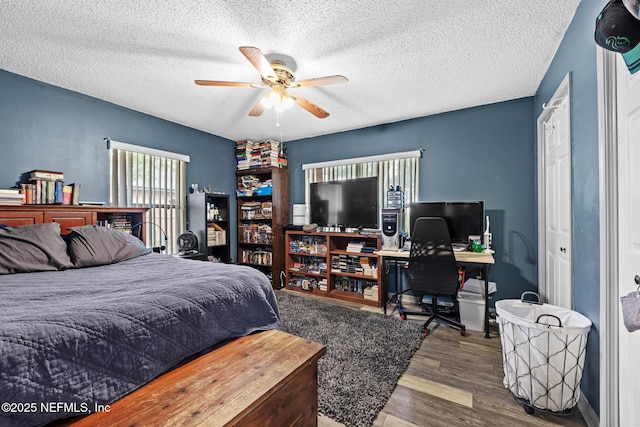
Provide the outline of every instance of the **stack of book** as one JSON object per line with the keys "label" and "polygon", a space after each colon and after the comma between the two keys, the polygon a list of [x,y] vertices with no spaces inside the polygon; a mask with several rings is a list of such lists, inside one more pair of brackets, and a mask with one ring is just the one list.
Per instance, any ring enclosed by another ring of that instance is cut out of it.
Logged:
{"label": "stack of book", "polygon": [[378,301],[378,286],[376,285],[372,285],[374,286],[369,286],[364,289],[364,298],[368,300]]}
{"label": "stack of book", "polygon": [[375,263],[370,262],[370,259],[367,257],[361,257],[360,260],[360,265],[362,269],[362,271],[361,269],[363,275],[375,277],[376,275],[376,268]]}
{"label": "stack of book", "polygon": [[29,175],[29,183],[21,184],[25,204],[46,204],[79,205],[79,200],[80,184],[76,183],[65,185],[63,172],[44,170],[32,170]]}
{"label": "stack of book", "polygon": [[208,225],[207,236],[207,246],[220,246],[226,244],[226,233],[224,229],[217,224],[213,223]]}
{"label": "stack of book", "polygon": [[0,205],[18,206],[23,204],[24,196],[21,194],[19,189],[0,189]]}
{"label": "stack of book", "polygon": [[365,242],[359,241],[350,241],[347,246],[346,249],[347,252],[351,252],[360,253],[365,246]]}
{"label": "stack of book", "polygon": [[281,142],[271,139],[266,139],[268,140],[257,142],[246,140],[236,142],[236,157],[238,170],[243,170],[266,167],[287,167],[287,158],[285,146]]}
{"label": "stack of book", "polygon": [[131,221],[131,217],[126,215],[113,215],[111,218],[111,222],[106,225],[110,227],[125,232],[131,232],[132,223]]}

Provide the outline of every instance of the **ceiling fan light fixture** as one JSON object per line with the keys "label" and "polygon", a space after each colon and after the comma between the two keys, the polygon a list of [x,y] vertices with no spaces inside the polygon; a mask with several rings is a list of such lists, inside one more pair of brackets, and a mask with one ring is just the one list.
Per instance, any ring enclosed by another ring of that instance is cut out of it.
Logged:
{"label": "ceiling fan light fixture", "polygon": [[277,110],[280,108],[280,111],[291,108],[294,104],[294,100],[292,98],[287,92],[283,91],[280,95],[279,103],[275,104],[274,108]]}
{"label": "ceiling fan light fixture", "polygon": [[267,95],[262,98],[261,102],[265,109],[269,109],[272,108],[279,98],[279,97],[275,90],[271,90]]}
{"label": "ceiling fan light fixture", "polygon": [[262,98],[261,102],[263,106],[267,109],[272,108],[278,112],[281,112],[292,107],[294,105],[294,101],[290,95],[284,90],[279,90],[273,89],[266,96]]}

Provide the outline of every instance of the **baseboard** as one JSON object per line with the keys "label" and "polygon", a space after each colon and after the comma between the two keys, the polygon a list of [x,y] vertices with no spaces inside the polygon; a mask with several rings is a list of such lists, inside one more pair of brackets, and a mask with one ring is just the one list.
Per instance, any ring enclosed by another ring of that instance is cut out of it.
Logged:
{"label": "baseboard", "polygon": [[581,396],[578,402],[577,406],[588,427],[598,427],[600,423],[599,417],[598,416],[593,409],[584,395],[585,394],[581,394]]}

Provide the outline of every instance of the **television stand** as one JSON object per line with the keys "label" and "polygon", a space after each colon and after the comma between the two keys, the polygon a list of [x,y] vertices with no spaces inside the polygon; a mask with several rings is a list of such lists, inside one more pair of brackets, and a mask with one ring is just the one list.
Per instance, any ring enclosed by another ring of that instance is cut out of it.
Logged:
{"label": "television stand", "polygon": [[381,307],[384,302],[382,291],[381,273],[382,269],[380,258],[375,252],[381,249],[381,234],[361,234],[357,232],[335,232],[319,231],[308,233],[299,231],[287,230],[285,235],[286,265],[286,288],[293,291],[308,292],[321,296]]}

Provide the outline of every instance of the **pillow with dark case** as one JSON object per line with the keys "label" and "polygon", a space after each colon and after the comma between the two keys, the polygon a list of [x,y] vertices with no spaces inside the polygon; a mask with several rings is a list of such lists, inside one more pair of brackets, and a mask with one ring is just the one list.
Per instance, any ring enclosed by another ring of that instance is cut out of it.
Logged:
{"label": "pillow with dark case", "polygon": [[40,224],[17,226],[6,226],[0,227],[0,274],[6,274],[58,270],[74,267],[67,253],[67,245],[60,236],[60,225],[55,223]]}
{"label": "pillow with dark case", "polygon": [[151,252],[151,249],[145,247],[141,240],[129,233],[112,228],[100,227],[90,225],[85,226],[75,227],[70,228],[71,231],[68,245],[69,253],[72,262],[75,267],[85,267],[102,265],[115,263],[137,257]]}

